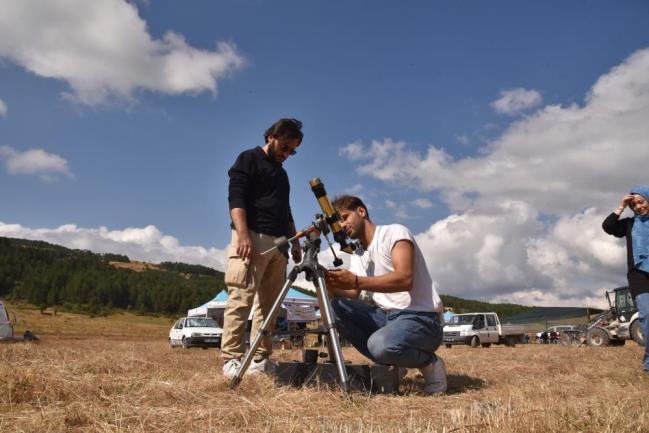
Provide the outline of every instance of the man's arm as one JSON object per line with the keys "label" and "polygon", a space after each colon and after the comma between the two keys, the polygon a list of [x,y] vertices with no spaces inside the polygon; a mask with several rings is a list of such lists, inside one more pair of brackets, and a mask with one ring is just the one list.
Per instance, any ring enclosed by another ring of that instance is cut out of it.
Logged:
{"label": "man's arm", "polygon": [[414,247],[411,241],[403,239],[396,242],[393,247],[391,253],[391,257],[394,271],[380,276],[359,276],[347,270],[335,270],[327,273],[327,288],[332,291],[335,295],[355,299],[359,297],[361,290],[384,293],[392,293],[412,290],[413,281],[414,255]]}
{"label": "man's arm", "polygon": [[230,169],[228,173],[230,179],[228,188],[229,192],[228,197],[231,219],[237,234],[238,241],[236,247],[237,255],[243,258],[250,258],[254,250],[247,223],[246,196],[250,188],[250,181],[254,166],[253,159],[249,152],[242,152],[237,158],[234,164]]}
{"label": "man's arm", "polygon": [[237,236],[238,242],[236,247],[237,255],[243,258],[249,258],[252,254],[254,250],[247,224],[247,216],[245,208],[233,208],[231,211],[231,218],[234,225]]}
{"label": "man's arm", "polygon": [[[299,240],[297,239],[292,242],[291,251],[292,258],[295,263],[300,263],[302,256],[301,249]],[[297,232],[296,228],[292,219],[288,223],[290,236],[293,237]]]}

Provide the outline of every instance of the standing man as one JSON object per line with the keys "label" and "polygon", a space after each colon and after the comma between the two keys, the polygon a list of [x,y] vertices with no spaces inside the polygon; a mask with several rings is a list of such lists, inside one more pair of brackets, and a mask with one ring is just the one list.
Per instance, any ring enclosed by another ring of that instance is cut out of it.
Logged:
{"label": "standing man", "polygon": [[[224,361],[223,373],[229,380],[237,373],[246,347],[244,339],[247,321],[256,295],[259,302],[253,320],[251,335],[256,335],[279,293],[285,280],[288,257],[276,250],[262,256],[260,253],[273,247],[275,238],[282,236],[292,237],[296,232],[289,203],[290,186],[287,174],[281,165],[289,156],[294,155],[303,138],[302,123],[295,119],[280,119],[264,132],[265,145],[244,151],[238,157],[229,171],[229,205],[232,224],[232,234],[224,280],[228,290],[228,299],[224,314],[224,327],[221,350]],[[263,338],[247,373],[267,372],[271,366],[267,360],[273,349],[271,338],[267,336]],[[291,246],[292,259],[297,263],[301,260],[300,244],[296,239]]]}
{"label": "standing man", "polygon": [[[329,271],[326,279],[327,287],[337,298],[332,299],[332,306],[339,332],[362,354],[375,362],[405,368],[419,368],[425,380],[424,391],[429,394],[446,392],[447,388],[446,368],[443,359],[434,353],[442,341],[442,322],[443,306],[435,285],[427,270],[425,260],[410,231],[402,225],[376,225],[370,220],[367,208],[358,197],[344,195],[335,199],[334,206],[341,216],[343,228],[349,237],[359,240],[362,246],[352,257],[350,269]],[[370,293],[377,306],[370,306],[356,299],[363,290]]]}

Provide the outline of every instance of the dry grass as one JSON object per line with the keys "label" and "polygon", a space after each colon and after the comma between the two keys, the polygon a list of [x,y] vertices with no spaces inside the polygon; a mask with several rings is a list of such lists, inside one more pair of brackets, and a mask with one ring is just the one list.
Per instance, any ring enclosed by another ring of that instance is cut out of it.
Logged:
{"label": "dry grass", "polygon": [[[330,389],[278,387],[267,377],[246,377],[238,390],[232,391],[220,373],[221,363],[218,350],[169,350],[164,338],[129,340],[124,338],[47,336],[38,344],[0,344],[0,432],[181,432],[447,432],[649,432],[649,412],[643,403],[649,381],[640,368],[641,349],[633,343],[621,348],[572,348],[550,345],[521,345],[515,348],[496,347],[476,349],[461,347],[439,350],[449,369],[450,392],[443,396],[424,396],[420,391],[421,380],[415,371],[410,371],[402,386],[403,396],[354,394],[347,396]],[[275,357],[283,359],[299,358],[298,351],[278,350]],[[353,350],[346,349],[346,358],[356,361],[362,360]]]}
{"label": "dry grass", "polygon": [[14,304],[4,301],[11,316],[15,313],[17,321],[14,331],[15,335],[21,335],[25,330],[29,330],[40,336],[50,336],[89,337],[98,336],[109,337],[144,338],[148,339],[155,337],[166,338],[174,319],[162,317],[142,316],[130,313],[118,313],[105,317],[91,317],[87,315],[61,312],[49,309],[42,313],[35,307],[25,304]]}

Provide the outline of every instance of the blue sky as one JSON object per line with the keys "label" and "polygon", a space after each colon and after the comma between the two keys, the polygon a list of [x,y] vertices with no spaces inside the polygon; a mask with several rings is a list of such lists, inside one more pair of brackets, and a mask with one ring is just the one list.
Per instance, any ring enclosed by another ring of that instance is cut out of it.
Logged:
{"label": "blue sky", "polygon": [[[442,292],[476,298],[553,305],[599,299],[602,288],[624,282],[622,245],[595,231],[599,243],[578,250],[561,231],[583,233],[618,204],[618,198],[632,185],[647,182],[638,171],[623,169],[648,148],[642,118],[647,106],[646,50],[649,45],[649,4],[645,2],[413,2],[408,8],[393,2],[132,1],[0,1],[0,235],[35,238],[97,250],[120,250],[142,260],[175,259],[223,267],[223,251],[228,243],[227,170],[241,150],[263,143],[262,132],[279,117],[296,117],[304,122],[305,139],[297,154],[285,164],[292,183],[292,205],[297,226],[308,225],[318,208],[308,185],[309,178],[321,176],[330,194],[356,192],[368,202],[376,223],[405,223],[419,238]],[[597,125],[610,125],[591,139],[589,119],[601,119],[608,100],[622,105]],[[613,148],[630,159],[607,158]],[[519,215],[500,228],[496,220]],[[463,223],[462,236],[452,230]]]}

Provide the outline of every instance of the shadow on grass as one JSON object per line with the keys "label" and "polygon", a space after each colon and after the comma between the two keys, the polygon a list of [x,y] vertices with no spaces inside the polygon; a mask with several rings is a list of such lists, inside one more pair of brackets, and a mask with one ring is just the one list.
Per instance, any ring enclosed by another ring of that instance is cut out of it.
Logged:
{"label": "shadow on grass", "polygon": [[[483,389],[486,385],[486,381],[478,378],[459,374],[450,374],[447,376],[448,384],[448,391],[443,395],[450,395],[461,394],[468,391]],[[422,390],[423,384],[421,377],[415,379],[406,378],[401,382],[400,395],[413,395],[420,394],[425,395]]]}
{"label": "shadow on grass", "polygon": [[483,389],[486,385],[486,381],[482,379],[466,375],[460,374],[448,374],[448,389],[447,394],[460,394],[466,392],[466,391]]}

